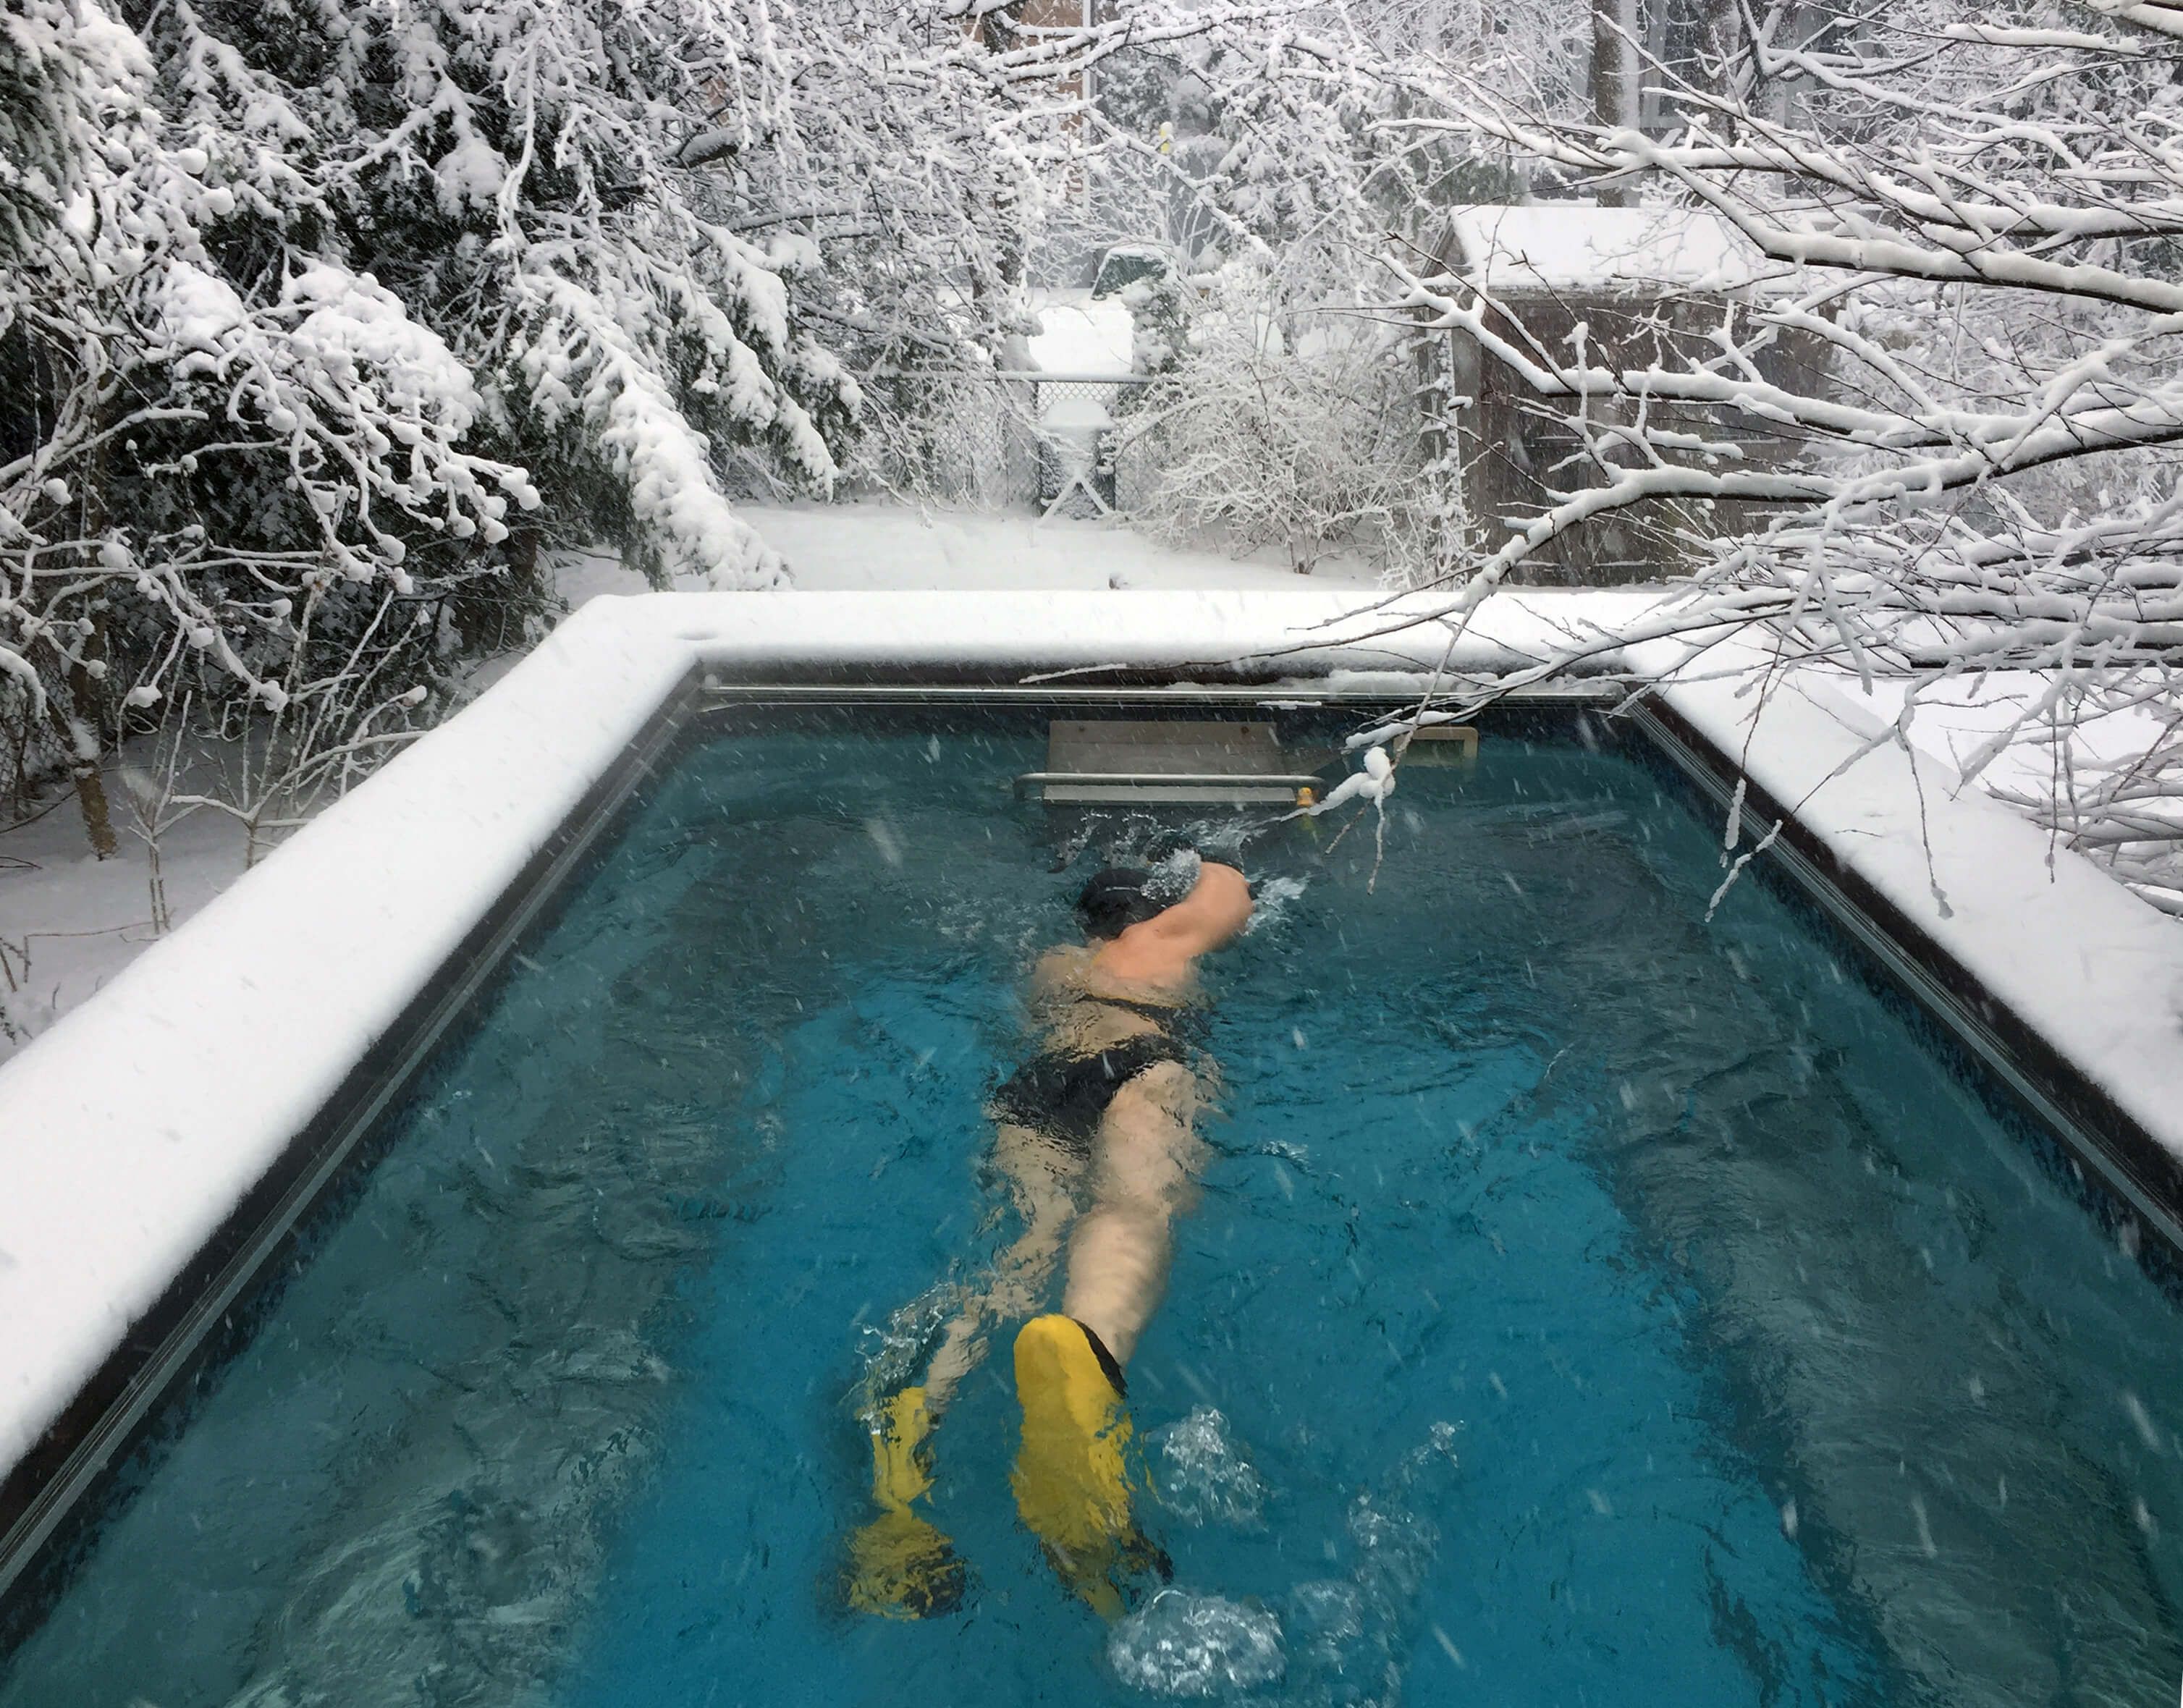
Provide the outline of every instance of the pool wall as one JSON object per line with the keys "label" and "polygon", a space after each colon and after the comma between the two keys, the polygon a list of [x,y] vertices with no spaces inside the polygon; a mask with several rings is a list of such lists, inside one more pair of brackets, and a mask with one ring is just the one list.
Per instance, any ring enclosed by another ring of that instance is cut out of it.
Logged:
{"label": "pool wall", "polygon": [[[1414,692],[1436,668],[1485,674],[1519,668],[1581,626],[1629,614],[1643,596],[1570,592],[1497,601],[1453,648],[1439,624],[1389,635],[1390,618],[1434,607],[1332,593],[1237,594],[1076,592],[668,595],[593,601],[486,694],[326,812],[0,1071],[0,1592],[124,1443],[286,1225],[307,1206],[402,1077],[592,831],[635,785],[707,684],[868,675],[1008,683],[1058,672],[1186,685],[1291,679],[1319,689]],[[1743,818],[1757,829],[1793,811],[1792,850],[1831,874],[1916,964],[1954,971],[1925,994],[2044,1051],[2032,1089],[2058,1075],[2090,1092],[2055,1107],[2110,1144],[2117,1190],[2171,1238],[2183,1134],[2183,924],[2164,918],[1930,758],[1905,753],[1839,689],[1797,679],[1764,702],[1746,690],[1769,655],[1709,653],[1703,677],[1682,679],[1681,652],[1652,646],[1615,662],[1647,686],[1649,732],[1697,775],[1748,778]]]}

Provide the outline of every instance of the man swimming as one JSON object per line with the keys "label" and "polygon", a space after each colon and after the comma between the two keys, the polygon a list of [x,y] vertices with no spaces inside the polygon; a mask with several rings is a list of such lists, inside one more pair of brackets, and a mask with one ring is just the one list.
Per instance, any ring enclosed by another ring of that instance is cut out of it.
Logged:
{"label": "man swimming", "polygon": [[1169,907],[1152,899],[1147,872],[1113,868],[1091,879],[1075,903],[1087,941],[1048,951],[1032,973],[1030,1001],[1042,1038],[1040,1051],[998,1090],[988,1110],[997,1128],[992,1156],[1008,1184],[1022,1230],[947,1326],[919,1384],[886,1399],[873,1422],[874,1494],[881,1514],[852,1537],[846,1592],[853,1606],[890,1617],[920,1617],[947,1611],[961,1599],[965,1573],[946,1537],[912,1508],[931,1488],[929,1436],[957,1386],[983,1355],[987,1326],[1035,1310],[1066,1243],[1062,1312],[1032,1317],[1016,1335],[1014,1366],[1024,1426],[1011,1482],[1020,1514],[1067,1584],[1103,1615],[1119,1615],[1126,1588],[1162,1563],[1131,1515],[1125,1462],[1132,1430],[1125,1403],[1124,1369],[1166,1287],[1173,1218],[1189,1206],[1202,1147],[1192,1126],[1202,1090],[1192,1062],[1204,1015],[1194,963],[1241,931],[1253,910],[1248,883],[1235,868],[1204,861],[1188,895]]}

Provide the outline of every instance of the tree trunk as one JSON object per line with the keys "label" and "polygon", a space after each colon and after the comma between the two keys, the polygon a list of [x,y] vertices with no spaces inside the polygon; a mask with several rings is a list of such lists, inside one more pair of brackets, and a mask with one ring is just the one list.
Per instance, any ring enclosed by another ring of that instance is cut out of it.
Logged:
{"label": "tree trunk", "polygon": [[[1637,129],[1640,83],[1636,56],[1637,0],[1591,0],[1592,48],[1591,70],[1591,89],[1595,122],[1604,130]],[[1603,206],[1629,206],[1634,201],[1633,187],[1625,183],[1600,186],[1596,192]]]}
{"label": "tree trunk", "polygon": [[90,685],[86,673],[76,668],[69,672],[71,694],[76,708],[73,716],[55,702],[50,702],[53,724],[69,755],[69,768],[92,849],[99,860],[113,857],[118,850],[100,769],[100,745],[97,731],[97,707],[88,691]]}

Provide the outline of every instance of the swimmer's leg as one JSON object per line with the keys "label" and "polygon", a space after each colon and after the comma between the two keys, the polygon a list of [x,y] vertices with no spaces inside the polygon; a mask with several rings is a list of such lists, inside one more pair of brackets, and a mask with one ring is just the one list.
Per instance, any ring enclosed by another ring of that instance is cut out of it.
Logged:
{"label": "swimmer's leg", "polygon": [[872,1424],[874,1499],[880,1512],[850,1536],[842,1585],[844,1599],[853,1609],[887,1618],[914,1619],[943,1614],[960,1604],[966,1585],[966,1572],[947,1538],[912,1507],[931,1488],[930,1457],[925,1444],[932,1422],[922,1389],[908,1387],[884,1402]]}
{"label": "swimmer's leg", "polygon": [[1026,1323],[1015,1345],[1016,1378],[1024,1413],[1023,1439],[1012,1481],[1020,1513],[1070,1589],[1104,1616],[1118,1617],[1130,1593],[1153,1574],[1164,1575],[1165,1560],[1137,1528],[1131,1510],[1133,1425],[1127,1411],[1122,1368],[1164,1290],[1171,1247],[1171,1222],[1191,1201],[1201,1145],[1191,1127],[1197,1095],[1195,1079],[1180,1064],[1162,1063],[1132,1079],[1108,1106],[1097,1150],[1092,1205],[1077,1222],[1069,1245],[1064,1312]]}
{"label": "swimmer's leg", "polygon": [[843,1593],[852,1607],[883,1616],[915,1619],[947,1611],[961,1601],[966,1575],[947,1537],[913,1508],[932,1487],[930,1435],[958,1385],[985,1354],[984,1326],[994,1317],[1030,1311],[1051,1275],[1075,1207],[1069,1190],[1083,1163],[1032,1129],[1003,1123],[997,1131],[996,1155],[1023,1227],[1019,1236],[997,1257],[986,1283],[967,1299],[944,1333],[922,1384],[907,1387],[876,1405],[871,1425],[874,1465],[873,1497],[880,1514],[851,1536]]}
{"label": "swimmer's leg", "polygon": [[1205,1148],[1191,1126],[1199,1096],[1196,1077],[1180,1063],[1163,1062],[1148,1068],[1121,1088],[1107,1110],[1096,1148],[1090,1204],[1075,1225],[1069,1250],[1063,1311],[1090,1328],[1119,1365],[1126,1366],[1150,1317],[1164,1296],[1172,1251],[1172,1222],[1192,1204]]}
{"label": "swimmer's leg", "polygon": [[1086,1170],[1083,1159],[1036,1129],[1004,1123],[997,1128],[994,1158],[1006,1180],[1022,1231],[997,1258],[984,1283],[965,1300],[946,1328],[927,1368],[925,1389],[935,1417],[948,1403],[956,1387],[986,1355],[986,1328],[993,1321],[1022,1317],[1033,1311],[1049,1281],[1075,1211],[1075,1190]]}

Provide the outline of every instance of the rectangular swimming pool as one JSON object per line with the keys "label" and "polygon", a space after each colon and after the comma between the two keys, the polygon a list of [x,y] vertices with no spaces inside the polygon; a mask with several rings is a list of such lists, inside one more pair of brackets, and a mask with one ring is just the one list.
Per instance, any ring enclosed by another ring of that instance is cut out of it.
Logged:
{"label": "rectangular swimming pool", "polygon": [[[1012,798],[1006,784],[1045,758],[1039,712],[743,710],[652,787],[460,1036],[440,1049],[246,1343],[140,1450],[42,1620],[0,1666],[0,1708],[102,1704],[1094,1704],[1201,1694],[1262,1703],[2140,1704],[2170,1701],[2183,1669],[2183,1323],[2176,1291],[2115,1246],[2052,1140],[2016,1121],[1790,902],[1748,881],[1705,923],[1719,831],[1654,769],[1569,718],[1493,728],[1475,767],[1406,767],[1385,826],[1268,825],[1265,813],[1062,814]],[[1072,879],[1178,827],[1241,852],[1263,896],[1258,923],[1209,973],[1223,1094],[1167,1297],[1130,1370],[1173,1589],[1109,1628],[1053,1580],[1008,1493],[1016,1413],[1004,1356],[974,1374],[936,1434],[935,1508],[972,1574],[960,1611],[920,1624],[858,1618],[840,1603],[842,1539],[869,1515],[860,1384],[900,1365],[1012,1229],[986,1171],[985,1098],[1023,1051],[1023,973],[1069,926]]]}

